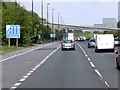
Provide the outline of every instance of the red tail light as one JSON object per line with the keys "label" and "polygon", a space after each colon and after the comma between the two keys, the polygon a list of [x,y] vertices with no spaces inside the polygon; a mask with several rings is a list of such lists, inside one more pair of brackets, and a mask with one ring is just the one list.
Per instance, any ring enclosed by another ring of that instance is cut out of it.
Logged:
{"label": "red tail light", "polygon": [[72,40],[72,46],[76,45],[75,44],[74,40],[73,42]]}
{"label": "red tail light", "polygon": [[62,44],[63,47],[65,45],[63,41]]}

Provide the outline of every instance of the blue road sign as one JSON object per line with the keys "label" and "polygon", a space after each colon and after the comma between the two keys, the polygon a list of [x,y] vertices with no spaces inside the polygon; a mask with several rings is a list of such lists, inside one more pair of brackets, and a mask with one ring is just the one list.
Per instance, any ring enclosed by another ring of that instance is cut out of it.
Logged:
{"label": "blue road sign", "polygon": [[51,39],[52,38],[55,38],[57,36],[54,34],[50,34]]}
{"label": "blue road sign", "polygon": [[20,38],[20,25],[6,25],[6,38]]}

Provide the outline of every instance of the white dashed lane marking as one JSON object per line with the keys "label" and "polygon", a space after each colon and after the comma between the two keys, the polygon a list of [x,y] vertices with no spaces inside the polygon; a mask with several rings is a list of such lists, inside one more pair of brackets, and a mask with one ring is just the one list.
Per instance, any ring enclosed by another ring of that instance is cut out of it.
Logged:
{"label": "white dashed lane marking", "polygon": [[108,83],[105,81],[105,84],[109,87],[110,87]]}
{"label": "white dashed lane marking", "polygon": [[25,79],[29,77],[27,76],[22,77]]}
{"label": "white dashed lane marking", "polygon": [[85,56],[89,62],[92,68],[94,68],[94,70],[96,73],[104,83],[109,89],[110,87],[110,86],[107,82],[103,80],[103,76],[102,75],[98,70],[99,69],[96,69],[95,65],[93,63],[83,48],[77,43],[79,47],[83,52]]}
{"label": "white dashed lane marking", "polygon": [[22,83],[17,83],[13,86],[18,86]]}
{"label": "white dashed lane marking", "polygon": [[21,79],[18,81],[22,82],[26,80],[25,79]]}
{"label": "white dashed lane marking", "polygon": [[87,57],[87,60],[90,62],[91,61],[89,57]]}
{"label": "white dashed lane marking", "polygon": [[9,90],[13,90],[17,88],[18,87],[11,87],[11,89]]}
{"label": "white dashed lane marking", "polygon": [[85,57],[88,57],[87,53],[86,55],[85,53]]}
{"label": "white dashed lane marking", "polygon": [[33,73],[35,71],[30,71],[28,72]]}
{"label": "white dashed lane marking", "polygon": [[95,72],[102,78],[103,78],[100,72],[96,69],[95,68]]}
{"label": "white dashed lane marking", "polygon": [[30,73],[25,74],[28,76],[32,74]]}
{"label": "white dashed lane marking", "polygon": [[94,69],[95,67],[95,66],[91,61],[90,64]]}

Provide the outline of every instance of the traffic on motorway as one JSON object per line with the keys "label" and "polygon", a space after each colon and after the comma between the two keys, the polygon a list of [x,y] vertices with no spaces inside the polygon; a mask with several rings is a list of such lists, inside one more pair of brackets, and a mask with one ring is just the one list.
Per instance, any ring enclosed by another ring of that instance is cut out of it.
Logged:
{"label": "traffic on motorway", "polygon": [[[87,47],[90,48],[92,47],[96,49],[94,51],[97,53],[103,51],[107,51],[109,50],[111,52],[115,52],[116,56],[116,67],[119,71],[120,69],[120,37],[114,37],[114,35],[112,34],[94,34],[94,37],[90,38],[91,39],[86,40],[86,37],[81,37],[83,36],[78,37],[75,39],[74,40],[75,36],[74,38],[74,33],[67,33],[67,36],[63,36],[66,37],[62,39],[64,40],[61,42],[61,48],[62,52],[64,50],[68,50],[70,49],[75,50],[75,41],[87,41]],[[117,50],[115,49],[117,46]]]}
{"label": "traffic on motorway", "polygon": [[[103,35],[98,34],[99,36],[98,41],[96,41],[97,37],[95,38],[93,37],[89,39],[83,39],[75,40],[73,36],[75,35],[72,32],[68,35],[71,37],[64,37],[62,41],[54,42],[48,44],[44,44],[34,48],[26,50],[22,53],[21,54],[22,51],[19,52],[19,54],[6,58],[2,60],[3,64],[3,88],[9,88],[14,89],[19,88],[17,89],[24,88],[89,88],[105,88],[109,89],[113,88],[113,90],[119,86],[118,77],[120,66],[120,54],[119,49],[118,49],[120,45],[114,46],[115,53],[114,51],[113,53],[113,48],[105,48],[107,44],[110,47],[115,43],[111,42],[113,43],[108,43],[105,38],[105,36],[109,37],[109,34],[101,34]],[[103,47],[101,46],[98,52],[95,52],[96,42],[101,45],[101,44],[105,46]],[[112,35],[110,33],[110,38],[114,39]],[[7,81],[9,78],[9,82]],[[103,39],[104,36],[104,41]]]}
{"label": "traffic on motorway", "polygon": [[0,34],[2,41],[0,40],[1,45],[0,54],[1,59],[0,62],[0,89],[5,90],[37,90],[48,89],[48,88],[56,90],[60,89],[71,90],[77,89],[80,90],[118,90],[120,87],[120,25],[120,2],[113,0],[109,1],[113,3],[109,3],[107,0],[103,2],[95,0],[79,0],[76,3],[76,0],[57,0],[54,2],[51,0],[0,0],[0,15],[1,19]]}

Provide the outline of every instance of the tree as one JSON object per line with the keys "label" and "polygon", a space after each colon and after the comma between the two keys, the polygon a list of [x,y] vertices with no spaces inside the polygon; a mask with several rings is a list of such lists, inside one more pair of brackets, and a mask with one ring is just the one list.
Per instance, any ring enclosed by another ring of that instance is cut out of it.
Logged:
{"label": "tree", "polygon": [[[48,32],[46,35],[46,26],[43,26],[43,29],[41,23],[41,19],[38,15],[38,14],[34,12],[33,15],[33,20],[34,30],[33,32],[32,25],[32,13],[31,11],[27,11],[24,7],[22,7],[18,4],[13,3],[15,2],[2,2],[5,4],[2,4],[2,20],[3,18],[2,23],[2,34],[3,32],[2,38],[2,42],[7,44],[8,40],[6,37],[6,25],[20,25],[21,31],[21,38],[19,38],[19,44],[27,44],[31,43],[32,39],[32,37],[36,37],[38,35],[44,35],[44,37],[49,38],[45,36],[47,36],[51,33],[50,30],[51,32],[50,27]],[[13,39],[11,39],[12,43],[16,44],[15,43],[15,40]],[[46,23],[45,21],[47,20],[43,19],[44,21],[44,23]]]}
{"label": "tree", "polygon": [[120,20],[117,24],[117,27],[120,28]]}

